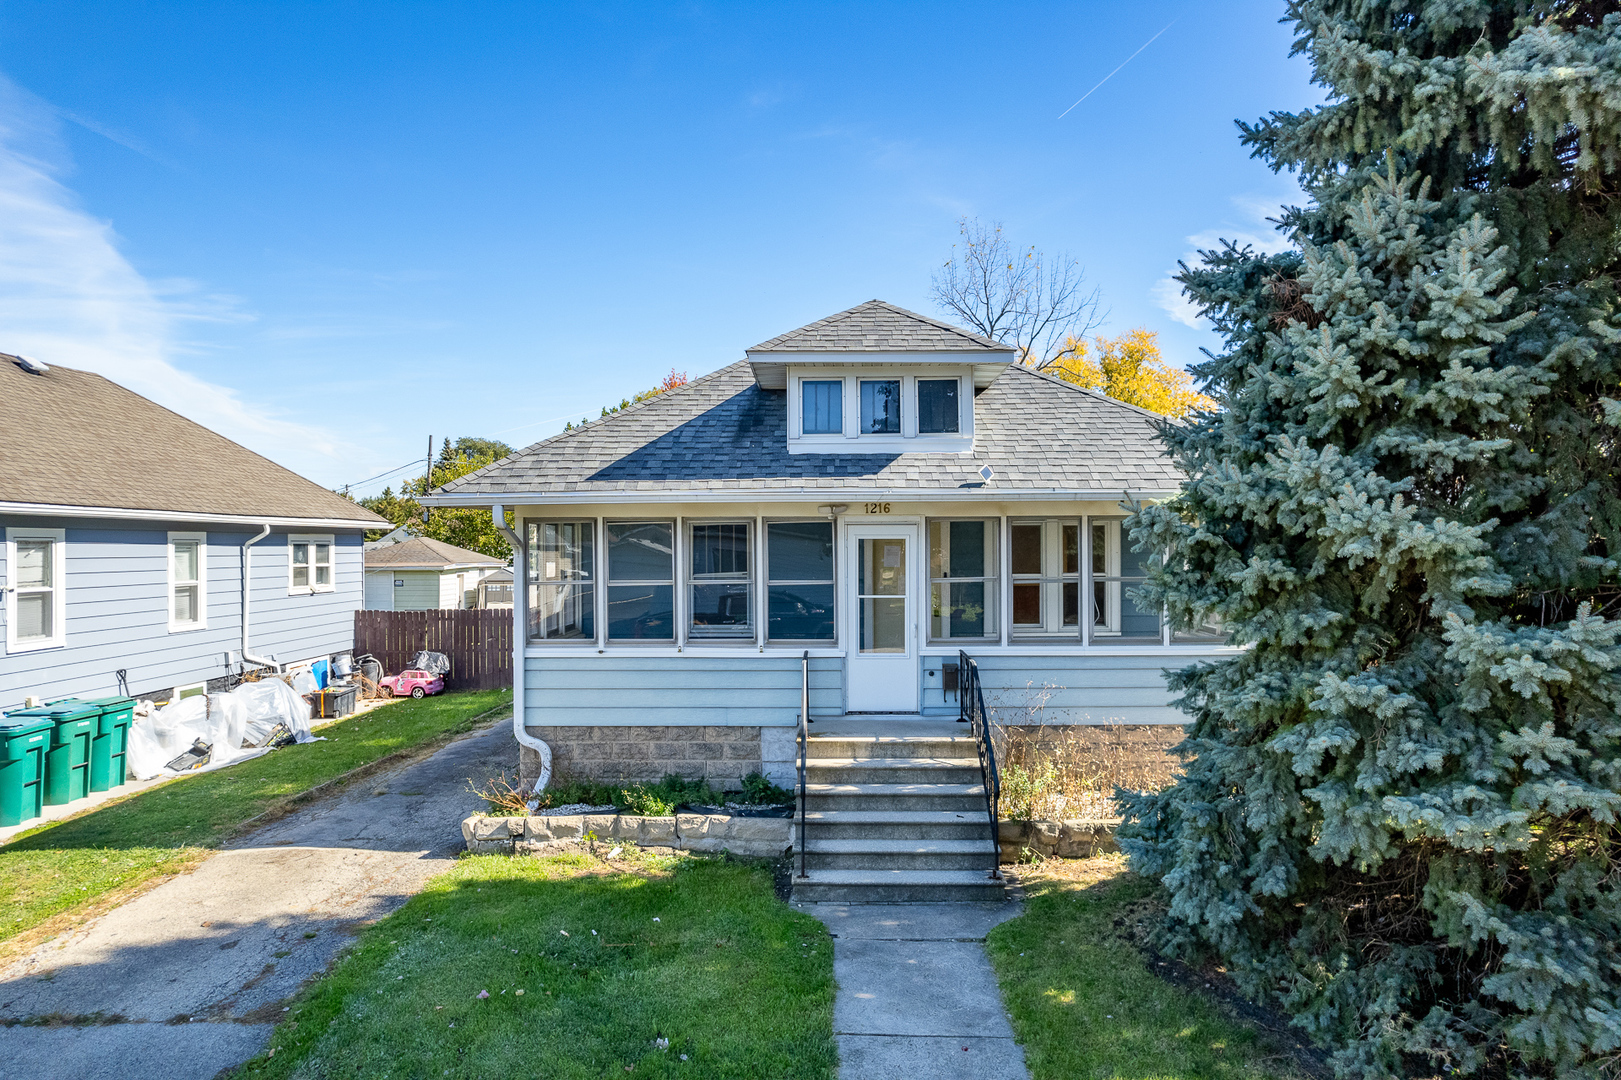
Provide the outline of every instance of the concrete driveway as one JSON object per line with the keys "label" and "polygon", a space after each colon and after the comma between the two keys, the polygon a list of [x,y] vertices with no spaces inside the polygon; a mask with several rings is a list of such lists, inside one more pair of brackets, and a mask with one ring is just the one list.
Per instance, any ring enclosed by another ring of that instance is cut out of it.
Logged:
{"label": "concrete driveway", "polygon": [[426,758],[361,782],[347,793],[313,805],[256,832],[203,863],[194,873],[175,878],[0,970],[0,1034],[0,1080],[123,1080],[133,1075],[203,1080],[260,1052],[284,1009],[282,1002],[331,963],[356,929],[394,910],[450,865],[461,845],[460,820],[482,805],[468,787],[516,766],[509,718],[458,740]]}

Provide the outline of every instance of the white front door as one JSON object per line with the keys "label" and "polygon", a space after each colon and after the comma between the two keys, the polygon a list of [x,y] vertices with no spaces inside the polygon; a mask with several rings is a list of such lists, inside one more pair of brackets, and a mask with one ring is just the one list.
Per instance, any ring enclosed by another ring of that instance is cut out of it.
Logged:
{"label": "white front door", "polygon": [[916,619],[917,527],[910,525],[852,525],[847,528],[845,591],[847,658],[847,710],[853,712],[916,713],[919,702]]}

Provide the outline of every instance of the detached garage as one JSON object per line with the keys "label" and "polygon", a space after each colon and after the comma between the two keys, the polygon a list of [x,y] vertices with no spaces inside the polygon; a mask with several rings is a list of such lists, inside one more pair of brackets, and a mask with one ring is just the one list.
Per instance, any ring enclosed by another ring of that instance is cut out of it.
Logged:
{"label": "detached garage", "polygon": [[413,610],[474,608],[478,606],[478,585],[488,576],[504,569],[506,564],[500,559],[424,537],[414,537],[365,550],[365,588],[364,601],[366,610]]}

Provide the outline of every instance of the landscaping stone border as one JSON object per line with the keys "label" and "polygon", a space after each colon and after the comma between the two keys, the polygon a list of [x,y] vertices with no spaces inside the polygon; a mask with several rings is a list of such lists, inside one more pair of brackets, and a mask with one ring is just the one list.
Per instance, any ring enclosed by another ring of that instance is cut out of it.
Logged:
{"label": "landscaping stone border", "polygon": [[544,854],[585,839],[614,840],[649,847],[662,847],[701,852],[726,852],[745,857],[779,857],[794,841],[793,819],[726,815],[678,814],[671,816],[643,816],[619,814],[585,814],[577,815],[506,817],[475,815],[464,819],[462,829],[466,849],[473,853]]}
{"label": "landscaping stone border", "polygon": [[1079,819],[1060,821],[1000,821],[998,831],[1001,862],[1016,863],[1024,860],[1026,849],[1044,857],[1080,858],[1118,851],[1114,835],[1120,819]]}

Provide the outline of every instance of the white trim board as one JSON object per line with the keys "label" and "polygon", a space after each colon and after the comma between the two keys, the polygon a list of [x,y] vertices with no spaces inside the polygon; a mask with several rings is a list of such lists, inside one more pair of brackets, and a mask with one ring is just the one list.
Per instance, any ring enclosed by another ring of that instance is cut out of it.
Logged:
{"label": "white trim board", "polygon": [[373,530],[389,523],[354,519],[318,518],[300,518],[269,515],[238,515],[164,510],[11,502],[0,502],[0,515],[9,514],[28,516],[97,518],[185,523],[227,524],[303,528],[349,528]]}

